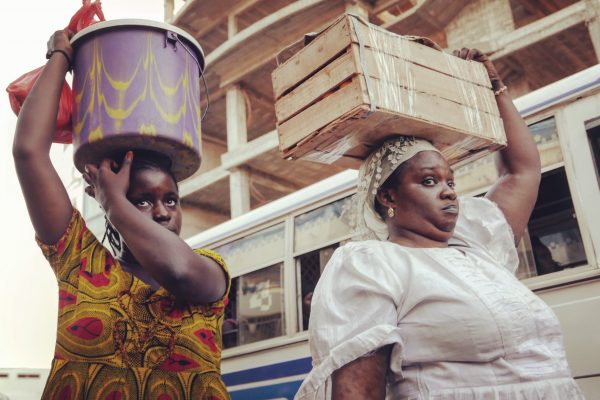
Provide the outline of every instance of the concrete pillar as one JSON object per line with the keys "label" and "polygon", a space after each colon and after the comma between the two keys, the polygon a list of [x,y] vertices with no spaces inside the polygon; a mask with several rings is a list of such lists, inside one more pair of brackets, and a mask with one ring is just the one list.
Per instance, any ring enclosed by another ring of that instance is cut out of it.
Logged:
{"label": "concrete pillar", "polygon": [[[241,88],[237,84],[227,89],[226,98],[227,143],[228,152],[234,151],[242,145],[247,143],[247,132],[246,117],[247,113],[244,96]],[[249,174],[244,169],[236,168],[231,171],[230,178],[230,192],[231,214],[232,218],[236,217],[250,211],[250,201]]]}
{"label": "concrete pillar", "polygon": [[589,18],[587,24],[588,29],[592,43],[596,56],[597,62],[600,63],[600,0],[586,0],[586,8],[589,13]]}
{"label": "concrete pillar", "polygon": [[164,0],[164,21],[168,22],[172,20],[174,16],[174,1],[176,0]]}

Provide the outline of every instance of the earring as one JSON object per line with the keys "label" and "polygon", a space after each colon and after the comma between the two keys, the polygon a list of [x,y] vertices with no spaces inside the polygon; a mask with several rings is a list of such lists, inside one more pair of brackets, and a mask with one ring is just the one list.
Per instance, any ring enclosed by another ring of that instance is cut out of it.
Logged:
{"label": "earring", "polygon": [[395,214],[395,212],[393,208],[391,207],[389,207],[387,211],[387,213],[388,217],[393,218]]}

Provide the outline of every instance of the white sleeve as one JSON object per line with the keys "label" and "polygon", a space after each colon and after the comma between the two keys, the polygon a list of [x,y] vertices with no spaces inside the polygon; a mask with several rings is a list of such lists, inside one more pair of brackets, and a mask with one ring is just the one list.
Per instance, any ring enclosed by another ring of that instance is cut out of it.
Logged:
{"label": "white sleeve", "polygon": [[514,274],[517,270],[519,261],[517,251],[514,242],[514,237],[511,228],[499,207],[493,202],[484,198],[470,197],[460,198],[460,211],[458,220],[450,243],[457,242],[466,242],[469,246],[478,247],[490,253],[494,260]]}
{"label": "white sleeve", "polygon": [[309,327],[309,339],[313,363],[313,368],[295,398],[300,399],[327,399],[331,386],[330,376],[337,369],[363,356],[389,344],[394,344],[393,355],[396,355],[394,365],[394,373],[400,373],[402,342],[398,326],[398,316],[397,309],[403,297],[404,289],[397,275],[383,257],[364,243],[351,243],[336,250],[318,283],[312,300]]}

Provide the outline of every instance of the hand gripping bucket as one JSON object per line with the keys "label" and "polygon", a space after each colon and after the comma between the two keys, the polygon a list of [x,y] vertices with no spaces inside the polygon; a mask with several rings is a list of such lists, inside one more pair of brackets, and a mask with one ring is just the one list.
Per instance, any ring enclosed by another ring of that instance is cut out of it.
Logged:
{"label": "hand gripping bucket", "polygon": [[173,172],[178,181],[191,175],[199,168],[201,160],[201,135],[200,78],[204,68],[204,55],[200,46],[192,36],[178,28],[164,23],[142,20],[114,20],[94,24],[73,36],[74,60],[73,89],[74,99],[73,126],[74,159],[76,167],[82,172],[86,163],[99,163],[102,159],[120,157],[128,150],[148,150],[162,153],[171,159]]}

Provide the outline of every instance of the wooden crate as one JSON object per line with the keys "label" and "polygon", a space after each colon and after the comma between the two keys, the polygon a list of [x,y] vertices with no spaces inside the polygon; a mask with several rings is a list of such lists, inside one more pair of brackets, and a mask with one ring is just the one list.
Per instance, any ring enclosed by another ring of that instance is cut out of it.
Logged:
{"label": "wooden crate", "polygon": [[453,164],[460,164],[486,154],[505,145],[503,127],[485,69],[480,63],[462,60],[368,24],[355,16],[343,15],[309,44],[276,69],[272,76],[274,91],[277,100],[275,105],[281,150],[286,158],[300,158],[355,167],[383,140],[395,134],[408,134],[430,139]]}

